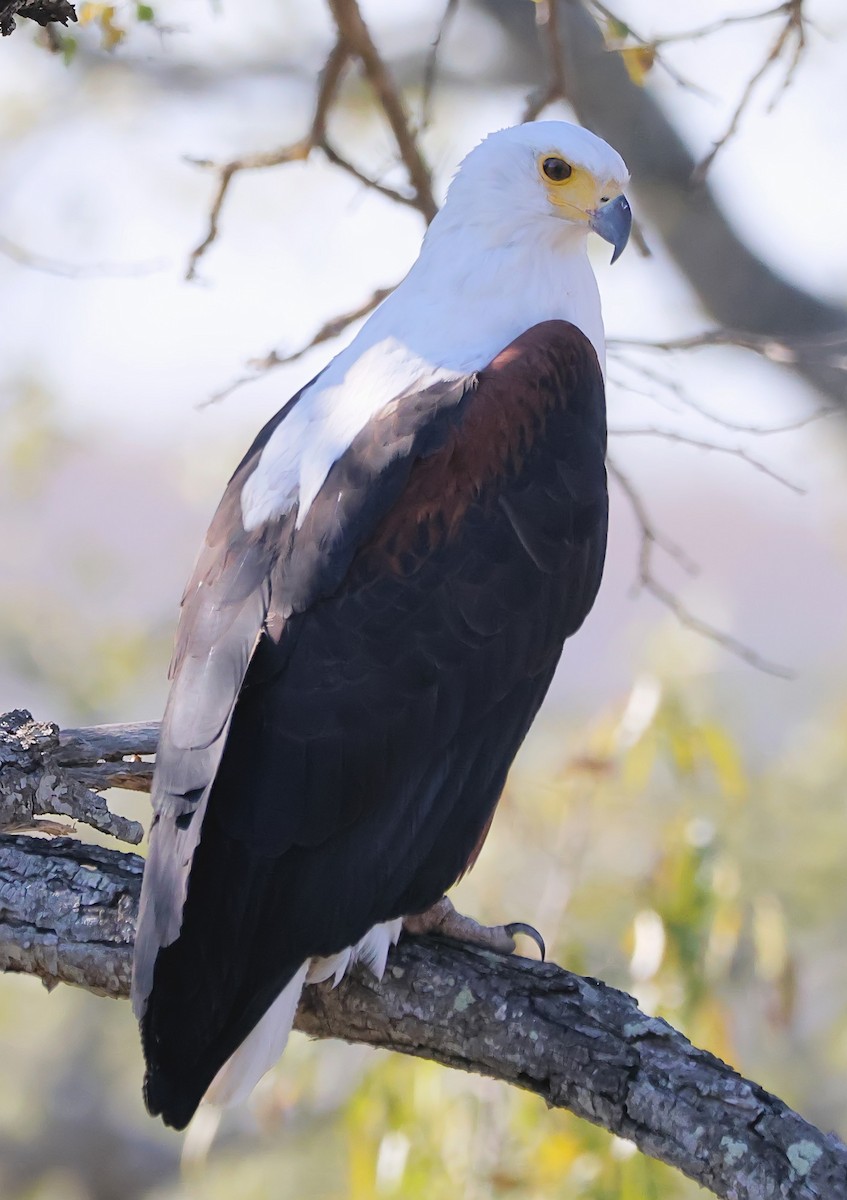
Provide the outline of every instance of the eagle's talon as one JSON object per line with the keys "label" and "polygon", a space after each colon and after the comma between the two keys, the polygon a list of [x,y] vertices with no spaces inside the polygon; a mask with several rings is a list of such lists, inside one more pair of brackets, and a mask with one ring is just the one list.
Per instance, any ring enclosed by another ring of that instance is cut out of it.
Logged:
{"label": "eagle's talon", "polygon": [[521,922],[513,922],[502,927],[513,939],[516,934],[523,934],[529,937],[535,944],[539,951],[541,962],[546,962],[546,948],[544,940],[539,931],[531,925]]}
{"label": "eagle's talon", "polygon": [[530,937],[538,947],[543,962],[545,955],[544,940],[535,928],[522,922],[496,926],[484,926],[473,919],[457,912],[451,901],[445,896],[422,913],[405,917],[403,923],[405,931],[411,934],[431,934],[474,945],[502,954],[511,954],[515,952],[514,933],[523,933]]}

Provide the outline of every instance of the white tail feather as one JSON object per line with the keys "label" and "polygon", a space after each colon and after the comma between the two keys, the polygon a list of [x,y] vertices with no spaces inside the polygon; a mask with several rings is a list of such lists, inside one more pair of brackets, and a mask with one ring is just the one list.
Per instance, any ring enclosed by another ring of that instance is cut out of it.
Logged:
{"label": "white tail feather", "polygon": [[373,926],[354,946],[331,956],[306,960],[245,1040],[218,1072],[204,1097],[204,1103],[227,1107],[243,1102],[266,1072],[274,1065],[284,1051],[304,985],[323,982],[333,976],[335,987],[353,963],[362,962],[379,980],[383,976],[390,947],[397,943],[402,927],[402,919],[398,919]]}
{"label": "white tail feather", "polygon": [[283,1052],[289,1036],[309,965],[308,960],[300,968],[245,1040],[218,1072],[204,1097],[204,1102],[227,1107],[245,1101],[263,1075],[275,1064]]}
{"label": "white tail feather", "polygon": [[402,919],[397,919],[373,926],[355,945],[331,956],[312,959],[306,979],[307,984],[318,984],[333,976],[333,986],[337,986],[352,963],[361,962],[379,979],[383,977],[388,953],[392,945],[396,944],[402,928]]}

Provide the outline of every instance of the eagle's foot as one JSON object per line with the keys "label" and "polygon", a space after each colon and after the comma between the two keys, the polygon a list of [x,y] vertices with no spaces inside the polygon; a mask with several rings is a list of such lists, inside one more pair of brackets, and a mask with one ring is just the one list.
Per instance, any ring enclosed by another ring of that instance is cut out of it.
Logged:
{"label": "eagle's foot", "polygon": [[502,954],[512,954],[515,950],[514,934],[521,933],[527,935],[534,941],[539,950],[543,962],[545,958],[545,943],[539,932],[530,925],[520,922],[497,926],[483,926],[473,919],[457,912],[449,898],[445,896],[422,913],[403,918],[404,931],[414,935],[430,934],[472,944]]}

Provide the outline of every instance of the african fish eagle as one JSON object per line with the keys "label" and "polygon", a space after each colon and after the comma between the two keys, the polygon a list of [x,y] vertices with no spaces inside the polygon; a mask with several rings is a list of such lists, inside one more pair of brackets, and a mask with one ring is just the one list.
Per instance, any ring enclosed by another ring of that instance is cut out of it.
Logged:
{"label": "african fish eagle", "polygon": [[598,290],[586,249],[591,229],[622,252],[630,230],[626,164],[604,140],[568,123],[544,120],[492,133],[465,158],[407,276],[342,351],[268,422],[233,475],[216,512],[182,603],[153,787],[153,818],[135,950],[133,998],[146,1060],[145,1099],[150,1113],[183,1128],[203,1098],[223,1104],[242,1100],[283,1051],[303,986],[341,975],[357,959],[379,975],[404,923],[514,949],[507,925],[488,930],[456,914],[443,896],[479,854],[512,761],[547,691],[565,641],[587,617],[600,584],[606,541],[604,338]]}

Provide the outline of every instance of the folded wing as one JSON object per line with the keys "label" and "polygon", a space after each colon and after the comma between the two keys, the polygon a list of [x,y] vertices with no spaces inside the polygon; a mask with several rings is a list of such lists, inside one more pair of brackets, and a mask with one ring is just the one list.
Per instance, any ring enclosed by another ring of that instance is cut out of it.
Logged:
{"label": "folded wing", "polygon": [[468,865],[491,818],[509,766],[547,690],[565,639],[584,621],[600,583],[606,534],[605,421],[602,378],[591,344],[574,326],[550,321],[523,334],[478,376],[408,392],[375,416],[334,465],[307,514],[287,513],[248,535],[235,506],[251,456],[231,482],[194,580],[180,625],[176,669],[157,774],[157,810],[139,939],[136,991],[148,1064],[147,1104],[171,1123],[184,1125],[216,1074],[310,957],[332,955],[355,943],[375,924],[423,909],[438,899]]}

